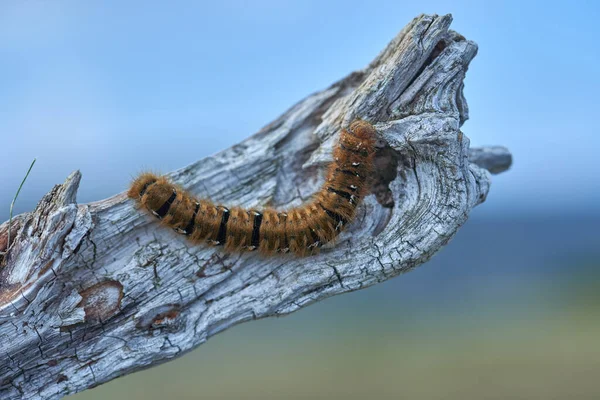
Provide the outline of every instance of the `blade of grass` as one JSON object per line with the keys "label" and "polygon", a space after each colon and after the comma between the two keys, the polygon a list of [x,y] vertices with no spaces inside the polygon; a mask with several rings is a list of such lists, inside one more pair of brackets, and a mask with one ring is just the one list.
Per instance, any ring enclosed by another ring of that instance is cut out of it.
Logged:
{"label": "blade of grass", "polygon": [[6,251],[7,249],[7,252],[11,242],[11,233],[12,223],[13,211],[14,205],[24,184],[30,173],[36,161],[35,157],[29,168],[18,189],[11,203],[10,209],[9,220],[8,235],[7,246]]}

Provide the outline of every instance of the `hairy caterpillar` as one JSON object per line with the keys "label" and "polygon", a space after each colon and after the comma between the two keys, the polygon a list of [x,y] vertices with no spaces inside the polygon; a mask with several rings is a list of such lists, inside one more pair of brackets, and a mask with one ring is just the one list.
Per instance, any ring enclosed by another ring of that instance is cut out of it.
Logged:
{"label": "hairy caterpillar", "polygon": [[148,173],[141,174],[132,183],[127,195],[161,219],[162,223],[185,235],[193,242],[224,246],[227,251],[244,250],[249,251],[258,250],[264,254],[283,253],[290,251],[300,256],[310,255],[324,244],[333,240],[354,217],[359,203],[368,190],[367,180],[372,167],[376,132],[372,125],[362,120],[355,120],[348,129],[343,129],[333,153],[334,160],[329,166],[325,183],[310,201],[301,206],[285,211],[277,211],[273,209],[253,210],[216,205],[206,199],[197,199],[165,178]]}

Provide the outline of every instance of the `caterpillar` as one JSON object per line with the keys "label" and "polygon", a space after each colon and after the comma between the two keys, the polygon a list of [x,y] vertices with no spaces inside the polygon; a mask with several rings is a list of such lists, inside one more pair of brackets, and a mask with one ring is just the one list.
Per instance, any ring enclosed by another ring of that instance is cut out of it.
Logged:
{"label": "caterpillar", "polygon": [[227,251],[252,251],[257,250],[266,255],[291,252],[301,256],[313,254],[323,245],[334,240],[355,215],[357,206],[368,191],[368,179],[373,164],[376,136],[375,128],[368,122],[359,119],[352,122],[348,129],[343,129],[333,152],[333,161],[328,167],[326,181],[313,198],[303,205],[282,212],[269,208],[258,210],[216,205],[209,200],[196,198],[164,177],[149,173],[140,174],[130,185],[128,196],[161,220],[163,224],[184,235],[194,243],[206,243],[223,247]]}

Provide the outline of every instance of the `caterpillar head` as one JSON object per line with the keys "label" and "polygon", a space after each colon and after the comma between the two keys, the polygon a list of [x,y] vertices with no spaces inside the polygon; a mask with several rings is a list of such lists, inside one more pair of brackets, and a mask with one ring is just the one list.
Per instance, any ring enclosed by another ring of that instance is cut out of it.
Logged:
{"label": "caterpillar head", "polygon": [[129,198],[135,199],[139,199],[146,191],[148,187],[158,181],[159,177],[151,173],[144,173],[139,176],[133,181],[127,194]]}
{"label": "caterpillar head", "polygon": [[349,129],[357,138],[374,140],[376,133],[375,128],[369,122],[359,119],[355,119],[350,125]]}

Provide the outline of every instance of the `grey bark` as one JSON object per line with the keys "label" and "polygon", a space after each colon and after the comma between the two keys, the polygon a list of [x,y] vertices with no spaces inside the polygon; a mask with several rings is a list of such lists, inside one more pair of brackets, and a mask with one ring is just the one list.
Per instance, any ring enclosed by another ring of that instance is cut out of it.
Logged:
{"label": "grey bark", "polygon": [[[137,209],[124,194],[90,204],[77,205],[76,195],[81,176],[78,170],[44,197],[33,212],[18,216],[13,222],[14,237],[0,270],[0,399],[34,398],[53,399],[90,388],[117,377],[166,361],[200,345],[208,338],[236,324],[254,319],[287,314],[330,296],[356,290],[387,280],[422,264],[447,243],[466,220],[472,208],[485,200],[490,186],[490,173],[505,170],[510,164],[510,153],[502,148],[470,149],[468,137],[459,129],[469,115],[463,92],[463,79],[478,46],[450,29],[451,16],[422,15],[411,21],[367,67],[300,101],[276,120],[240,144],[170,174],[173,179],[196,194],[224,204],[251,207],[271,206],[285,208],[305,202],[324,180],[323,172],[340,129],[359,116],[374,123],[380,135],[372,193],[366,197],[357,218],[333,245],[323,249],[319,255],[302,259],[287,255],[265,258],[256,253],[225,254],[218,248],[190,245],[183,237],[158,225],[155,218]],[[0,226],[0,250],[5,250],[7,223]]]}

